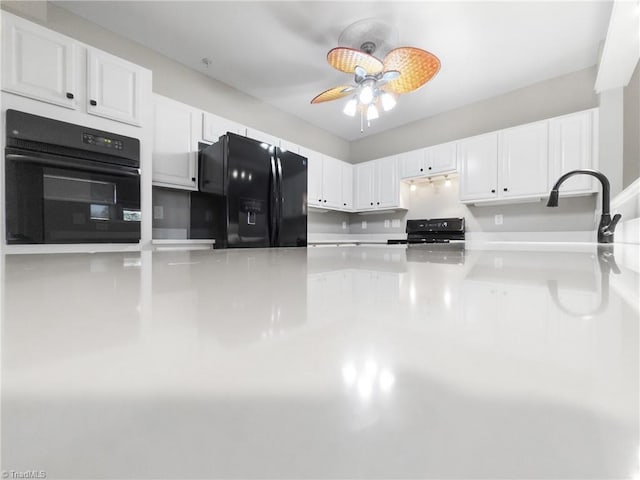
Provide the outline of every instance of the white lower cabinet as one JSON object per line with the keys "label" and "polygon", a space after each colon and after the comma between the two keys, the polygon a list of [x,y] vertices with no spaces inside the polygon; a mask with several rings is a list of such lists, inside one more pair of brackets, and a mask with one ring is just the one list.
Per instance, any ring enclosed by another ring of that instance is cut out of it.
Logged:
{"label": "white lower cabinet", "polygon": [[[598,109],[592,109],[552,119],[549,122],[549,189],[553,186],[561,175],[575,169],[598,168],[598,147],[597,143],[598,131]],[[564,182],[560,188],[561,194],[567,194],[590,193],[598,190],[594,178],[586,175],[577,175]]]}
{"label": "white lower cabinet", "polygon": [[154,126],[153,171],[153,185],[190,190],[197,190],[197,162],[198,142],[202,128],[202,112],[192,107],[158,95],[154,95]]}

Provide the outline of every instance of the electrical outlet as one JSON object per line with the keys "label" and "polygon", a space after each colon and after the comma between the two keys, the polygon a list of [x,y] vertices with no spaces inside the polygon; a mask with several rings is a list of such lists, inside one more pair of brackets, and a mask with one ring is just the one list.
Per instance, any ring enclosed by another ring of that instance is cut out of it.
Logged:
{"label": "electrical outlet", "polygon": [[153,218],[156,219],[160,220],[164,218],[164,210],[162,205],[154,205],[153,208]]}
{"label": "electrical outlet", "polygon": [[503,223],[503,215],[501,214],[496,214],[494,218],[495,225],[502,225]]}
{"label": "electrical outlet", "polygon": [[361,224],[362,228],[363,229],[367,229],[367,221],[363,220]]}
{"label": "electrical outlet", "polygon": [[384,222],[384,228],[390,228],[390,221],[387,219],[385,219]]}
{"label": "electrical outlet", "polygon": [[400,219],[393,219],[392,222],[392,227],[395,228],[400,228],[401,224],[401,223]]}
{"label": "electrical outlet", "polygon": [[346,221],[342,221],[342,229],[345,230],[347,229],[347,223]]}

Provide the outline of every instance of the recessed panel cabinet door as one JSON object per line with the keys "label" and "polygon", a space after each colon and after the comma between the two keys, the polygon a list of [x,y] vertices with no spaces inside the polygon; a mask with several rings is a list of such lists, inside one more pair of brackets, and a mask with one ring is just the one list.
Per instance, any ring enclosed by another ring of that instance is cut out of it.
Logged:
{"label": "recessed panel cabinet door", "polygon": [[538,194],[545,195],[547,191],[548,173],[548,123],[544,121],[508,129],[500,132],[500,167],[499,195],[504,198],[508,197],[531,196]]}
{"label": "recessed panel cabinet door", "polygon": [[[549,189],[553,186],[561,175],[575,169],[596,168],[595,161],[598,149],[592,147],[596,112],[589,110],[549,120]],[[564,182],[560,188],[561,192],[570,193],[595,191],[593,177],[585,175],[577,175]]]}
{"label": "recessed panel cabinet door", "polygon": [[406,179],[419,177],[427,175],[425,168],[425,149],[420,149],[402,153],[399,155],[399,159],[401,174],[401,178]]}
{"label": "recessed panel cabinet door", "polygon": [[323,205],[332,208],[342,208],[342,173],[341,162],[334,158],[327,156],[323,156],[323,181],[322,185],[323,193]]}
{"label": "recessed panel cabinet door", "polygon": [[135,125],[140,125],[141,89],[141,68],[136,65],[101,51],[89,49],[87,57],[88,89],[88,102],[87,111],[91,114]]}
{"label": "recessed panel cabinet door", "polygon": [[160,96],[154,96],[155,105],[154,118],[153,178],[153,185],[192,190],[197,190],[197,174],[196,176],[198,134],[200,130],[201,113],[188,106]]}
{"label": "recessed panel cabinet door", "polygon": [[457,142],[449,142],[451,143],[442,144],[427,148],[424,153],[425,157],[425,172],[428,174],[451,172],[457,170],[456,149]]}
{"label": "recessed panel cabinet door", "polygon": [[375,208],[374,192],[375,190],[375,179],[376,161],[370,161],[359,164],[355,166],[355,210],[371,210]]}
{"label": "recessed panel cabinet door", "polygon": [[471,200],[492,199],[497,197],[498,137],[496,132],[459,141],[457,147],[458,165],[460,169],[460,200]]}
{"label": "recessed panel cabinet door", "polygon": [[353,210],[353,166],[345,162],[341,162],[342,174],[342,208],[348,210]]}
{"label": "recessed panel cabinet door", "polygon": [[322,155],[317,152],[303,148],[300,149],[300,154],[308,159],[308,168],[307,173],[308,177],[308,188],[307,192],[308,204],[319,206],[323,204],[323,193],[322,189],[323,175],[323,160]]}
{"label": "recessed panel cabinet door", "polygon": [[399,195],[400,181],[398,171],[398,161],[396,156],[382,158],[377,160],[377,183],[376,208],[395,207],[400,205]]}
{"label": "recessed panel cabinet door", "polygon": [[33,24],[3,13],[2,26],[2,89],[9,92],[76,110],[78,95],[77,64],[78,44],[68,38],[37,26]]}

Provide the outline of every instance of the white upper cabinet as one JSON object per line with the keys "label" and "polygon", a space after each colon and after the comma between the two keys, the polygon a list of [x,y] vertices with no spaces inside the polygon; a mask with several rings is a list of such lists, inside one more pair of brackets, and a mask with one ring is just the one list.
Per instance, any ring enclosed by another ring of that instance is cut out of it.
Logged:
{"label": "white upper cabinet", "polygon": [[451,142],[443,144],[437,145],[424,149],[424,170],[427,175],[441,174],[445,173],[454,172],[457,170],[457,160],[456,156],[457,150],[457,142]]}
{"label": "white upper cabinet", "polygon": [[[549,175],[549,189],[553,186],[561,175],[575,169],[597,168],[597,155],[598,149],[595,143],[597,136],[598,110],[588,110],[552,119],[549,122],[549,158],[550,162]],[[596,191],[593,177],[585,175],[577,175],[564,182],[560,188],[561,193],[587,193]]]}
{"label": "white upper cabinet", "polygon": [[358,211],[371,210],[375,209],[375,185],[376,177],[375,173],[376,169],[376,165],[375,161],[370,161],[355,165],[355,172],[354,170],[355,180],[354,184],[355,188],[355,210]]}
{"label": "white upper cabinet", "polygon": [[391,156],[376,160],[377,168],[377,179],[376,184],[377,188],[376,203],[376,208],[399,207],[400,203],[399,193],[400,187],[400,181],[398,171],[398,160],[397,156]]}
{"label": "white upper cabinet", "polygon": [[499,156],[498,197],[506,198],[510,197],[543,196],[547,194],[548,170],[548,121],[543,121],[504,130],[499,133]]}
{"label": "white upper cabinet", "polygon": [[322,201],[323,163],[322,155],[320,153],[301,147],[300,152],[301,155],[307,158],[308,169],[307,172],[307,196],[309,205],[320,206],[322,205]]}
{"label": "white upper cabinet", "polygon": [[279,146],[279,139],[276,137],[270,134],[253,128],[247,127],[246,132],[246,136],[248,137],[273,146]]}
{"label": "white upper cabinet", "polygon": [[425,166],[425,149],[420,149],[402,153],[398,155],[400,167],[400,175],[402,179],[421,177],[426,175]]}
{"label": "white upper cabinet", "polygon": [[71,39],[2,11],[2,89],[9,92],[72,109],[77,109],[79,95],[78,88],[78,56],[81,46]]}
{"label": "white upper cabinet", "polygon": [[238,123],[231,121],[208,112],[204,112],[202,121],[203,125],[202,138],[205,141],[213,143],[217,142],[220,136],[222,136],[229,132],[244,136],[246,135],[246,127]]}
{"label": "white upper cabinet", "polygon": [[202,118],[201,111],[189,106],[161,96],[154,95],[154,137],[153,160],[153,185],[190,190],[197,190],[197,166],[198,140],[200,135]]}
{"label": "white upper cabinet", "polygon": [[332,157],[327,156],[323,156],[322,179],[322,205],[328,207],[338,209],[342,208],[342,162]]}
{"label": "white upper cabinet", "polygon": [[288,151],[296,154],[300,154],[300,146],[294,143],[284,140],[280,139],[279,141],[279,145],[280,149],[284,151]]}
{"label": "white upper cabinet", "polygon": [[406,207],[406,184],[401,185],[398,164],[398,156],[391,156],[355,165],[355,180],[354,184],[355,190],[355,211],[399,209]]}
{"label": "white upper cabinet", "polygon": [[88,94],[88,113],[99,116],[135,125],[140,125],[141,105],[141,85],[144,69],[132,63],[98,50],[89,48],[87,52]]}
{"label": "white upper cabinet", "polygon": [[353,210],[353,165],[349,164],[345,162],[341,162],[342,174],[342,208],[349,211]]}
{"label": "white upper cabinet", "polygon": [[498,138],[498,133],[495,132],[458,141],[457,150],[458,163],[460,170],[460,197],[461,201],[493,199],[497,197]]}

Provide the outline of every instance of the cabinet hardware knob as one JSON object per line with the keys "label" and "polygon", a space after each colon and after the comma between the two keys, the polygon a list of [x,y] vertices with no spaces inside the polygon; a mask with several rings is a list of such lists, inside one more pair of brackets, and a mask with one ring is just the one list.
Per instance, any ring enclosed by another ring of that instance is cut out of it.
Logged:
{"label": "cabinet hardware knob", "polygon": [[430,170],[433,168],[431,166],[427,168]]}
{"label": "cabinet hardware knob", "polygon": [[193,176],[191,179],[192,182],[195,182],[196,180],[195,176],[194,178]]}
{"label": "cabinet hardware knob", "polygon": [[381,202],[377,202],[377,205],[381,204],[379,203]]}
{"label": "cabinet hardware knob", "polygon": [[346,206],[348,204],[344,203],[343,202],[343,206]]}
{"label": "cabinet hardware knob", "polygon": [[69,92],[67,92],[66,95],[67,98],[70,99],[74,99],[74,94]]}
{"label": "cabinet hardware knob", "polygon": [[420,172],[421,172],[425,169],[422,168],[420,168]]}
{"label": "cabinet hardware knob", "polygon": [[97,106],[97,102],[96,101],[92,99],[91,101],[90,99],[90,105],[95,106]]}
{"label": "cabinet hardware knob", "polygon": [[495,189],[493,189],[492,188],[491,193],[495,193]]}
{"label": "cabinet hardware knob", "polygon": [[317,200],[320,202],[322,202],[322,199]]}
{"label": "cabinet hardware knob", "polygon": [[373,205],[373,203],[372,201],[370,205]]}
{"label": "cabinet hardware knob", "polygon": [[325,203],[328,201],[325,199],[324,202]]}
{"label": "cabinet hardware knob", "polygon": [[503,187],[503,191],[506,192],[508,191],[508,188],[505,187],[504,189]]}

